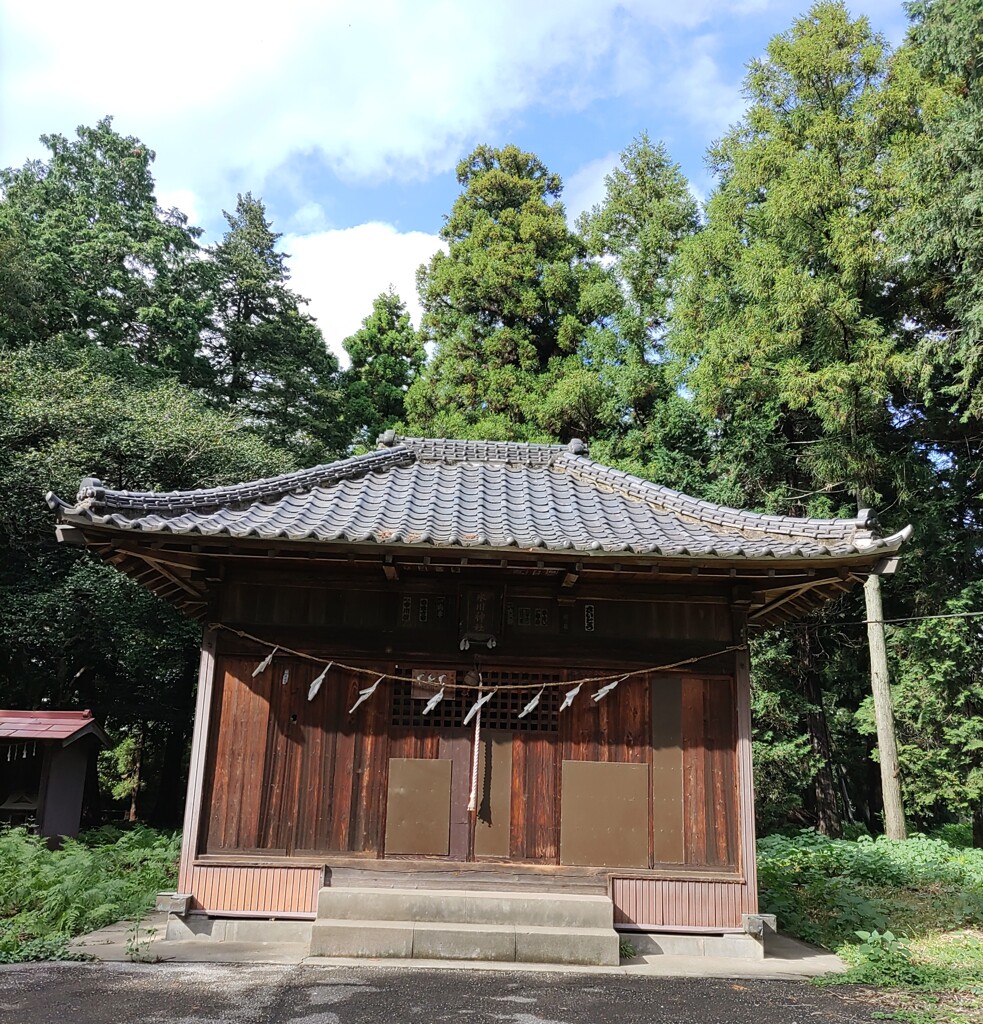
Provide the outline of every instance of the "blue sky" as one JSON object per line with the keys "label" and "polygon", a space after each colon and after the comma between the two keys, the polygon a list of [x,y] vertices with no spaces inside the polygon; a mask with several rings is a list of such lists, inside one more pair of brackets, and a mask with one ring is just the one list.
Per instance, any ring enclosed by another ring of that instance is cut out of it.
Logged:
{"label": "blue sky", "polygon": [[[785,0],[538,0],[470,0],[378,0],[220,4],[179,0],[166,4],[103,1],[96,5],[54,0],[36,5],[0,0],[0,165],[15,165],[44,152],[36,138],[43,132],[73,133],[76,126],[113,113],[119,131],[137,136],[158,152],[155,168],[161,200],[182,208],[214,240],[225,226],[220,211],[233,208],[238,190],[262,196],[277,230],[284,232],[296,289],[307,296],[331,347],[356,328],[378,292],[393,284],[415,312],[414,271],[439,245],[438,230],[458,191],[453,167],[476,143],[515,144],[533,151],[566,183],[565,201],[572,215],[602,198],[604,174],[616,163],[618,152],[643,130],[666,145],[702,197],[713,187],[704,164],[705,148],[742,114],[741,83],[746,63],[809,6]],[[900,0],[856,0],[849,8],[897,44],[906,24]]]}

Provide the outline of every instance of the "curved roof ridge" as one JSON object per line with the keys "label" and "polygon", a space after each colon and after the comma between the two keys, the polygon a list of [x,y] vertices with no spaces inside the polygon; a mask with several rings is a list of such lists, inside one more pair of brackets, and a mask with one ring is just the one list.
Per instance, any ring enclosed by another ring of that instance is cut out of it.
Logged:
{"label": "curved roof ridge", "polygon": [[[303,493],[315,487],[357,477],[368,473],[411,464],[417,458],[408,447],[401,446],[390,449],[383,449],[302,470],[227,486],[166,492],[118,491],[105,488],[101,480],[88,476],[81,483],[75,508],[84,507],[92,509],[111,508],[121,510],[157,511],[190,509],[201,510],[280,497],[292,492]],[[48,504],[54,508],[71,508],[50,492],[47,497]]]}
{"label": "curved roof ridge", "polygon": [[396,448],[401,446],[410,449],[421,461],[464,462],[500,462],[516,465],[549,466],[559,456],[565,453],[579,453],[587,451],[583,441],[575,439],[567,444],[554,444],[527,442],[411,437],[397,435],[394,431],[387,431],[379,437],[380,448]]}
{"label": "curved roof ridge", "polygon": [[885,538],[877,537],[873,514],[866,511],[851,519],[813,519],[759,514],[704,501],[589,459],[582,441],[559,445],[399,437],[388,431],[375,451],[309,469],[225,487],[162,493],[107,490],[98,479],[84,479],[74,507],[51,495],[48,500],[63,522],[154,534],[191,535],[312,542],[563,551],[587,554],[625,552],[645,558],[755,560],[866,559],[898,549],[910,536],[910,528]]}
{"label": "curved roof ridge", "polygon": [[703,500],[595,461],[585,455],[566,452],[555,464],[569,470],[585,481],[614,490],[626,496],[658,504],[675,514],[685,516],[701,522],[757,531],[763,533],[797,536],[840,538],[851,537],[862,531],[872,536],[873,519],[869,513],[861,517],[828,519],[770,515],[731,507]]}

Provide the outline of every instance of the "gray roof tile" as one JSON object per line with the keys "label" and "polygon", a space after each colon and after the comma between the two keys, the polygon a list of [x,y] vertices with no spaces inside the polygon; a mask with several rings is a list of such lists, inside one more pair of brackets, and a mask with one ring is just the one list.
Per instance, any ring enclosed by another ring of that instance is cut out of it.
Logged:
{"label": "gray roof tile", "polygon": [[379,450],[312,469],[228,487],[166,493],[111,491],[95,479],[84,479],[74,507],[50,496],[62,519],[145,533],[265,538],[270,540],[400,544],[591,552],[620,552],[694,558],[824,558],[898,549],[911,531],[878,539],[868,518],[823,520],[761,515],[705,502],[589,460],[581,441],[566,446],[397,437],[383,434]]}

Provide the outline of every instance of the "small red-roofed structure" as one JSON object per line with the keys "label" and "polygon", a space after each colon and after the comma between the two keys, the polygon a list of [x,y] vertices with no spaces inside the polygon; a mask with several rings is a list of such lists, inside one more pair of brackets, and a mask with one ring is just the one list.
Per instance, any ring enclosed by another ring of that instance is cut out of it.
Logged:
{"label": "small red-roofed structure", "polygon": [[108,745],[108,737],[89,711],[34,711],[0,710],[0,822],[19,824],[33,822],[38,833],[51,839],[78,835],[87,772],[93,745]]}

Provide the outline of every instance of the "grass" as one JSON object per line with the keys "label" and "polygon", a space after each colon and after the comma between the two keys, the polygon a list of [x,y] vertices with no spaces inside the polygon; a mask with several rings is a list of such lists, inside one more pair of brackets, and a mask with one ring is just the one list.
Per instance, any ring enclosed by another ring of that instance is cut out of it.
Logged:
{"label": "grass", "polygon": [[961,831],[951,829],[941,837],[916,836],[903,842],[865,837],[855,841],[831,840],[807,830],[793,837],[771,836],[759,841],[758,858],[761,907],[777,916],[784,932],[836,951],[849,964],[847,973],[823,979],[822,984],[860,984],[878,1006],[880,1018],[923,1024],[931,1022],[983,1022],[983,851],[965,848]]}
{"label": "grass", "polygon": [[109,826],[83,833],[77,841],[67,840],[59,851],[49,851],[43,841],[21,828],[0,830],[0,963],[73,958],[68,945],[70,938],[123,919],[141,918],[153,905],[156,892],[174,887],[180,835],[138,826],[124,831]]}

